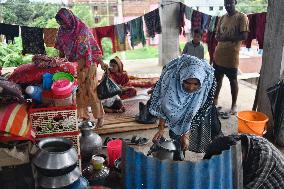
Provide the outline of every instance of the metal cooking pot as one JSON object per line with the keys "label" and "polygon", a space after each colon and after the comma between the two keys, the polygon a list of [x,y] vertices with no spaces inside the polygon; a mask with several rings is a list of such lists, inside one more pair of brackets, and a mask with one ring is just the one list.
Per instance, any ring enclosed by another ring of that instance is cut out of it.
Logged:
{"label": "metal cooking pot", "polygon": [[58,176],[63,175],[73,170],[77,166],[78,156],[76,151],[73,147],[73,143],[71,141],[64,138],[55,137],[53,138],[45,138],[41,140],[38,144],[39,149],[36,155],[33,160],[33,163],[37,169],[38,172],[43,175],[48,176]]}
{"label": "metal cooking pot", "polygon": [[174,160],[174,154],[175,154],[177,150],[176,143],[175,145],[174,141],[165,139],[166,138],[161,138],[160,140],[153,142],[155,143],[151,146],[149,151],[147,155],[148,156],[152,154],[153,156],[161,160]]}
{"label": "metal cooking pot", "polygon": [[63,188],[70,185],[74,183],[80,178],[81,174],[81,173],[78,167],[77,167],[72,171],[64,175],[52,177],[48,177],[43,175],[38,174],[38,183],[40,187],[45,188]]}

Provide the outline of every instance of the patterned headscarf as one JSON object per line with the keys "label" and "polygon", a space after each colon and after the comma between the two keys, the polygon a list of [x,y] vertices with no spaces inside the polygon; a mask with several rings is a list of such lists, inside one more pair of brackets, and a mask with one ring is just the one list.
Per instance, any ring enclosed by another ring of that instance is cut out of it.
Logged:
{"label": "patterned headscarf", "polygon": [[[173,60],[166,65],[163,69],[160,79],[157,83],[152,95],[152,98],[150,108],[150,113],[155,116],[165,119],[169,127],[176,135],[180,135],[188,131],[191,127],[191,123],[194,117],[197,113],[199,109],[203,106],[207,98],[208,94],[210,90],[213,85],[214,79],[214,69],[206,62],[195,57],[187,55],[184,55],[181,57]],[[184,90],[183,85],[183,81],[190,78],[194,78],[198,79],[200,83],[200,88],[196,92],[190,93]]]}
{"label": "patterned headscarf", "polygon": [[56,15],[56,19],[64,23],[64,25],[61,25],[57,34],[55,48],[63,52],[69,61],[76,61],[80,59],[86,59],[86,67],[92,65],[96,62],[98,64],[97,60],[98,56],[102,55],[101,51],[91,32],[87,26],[77,17],[73,14],[71,10],[65,8],[61,8]]}
{"label": "patterned headscarf", "polygon": [[123,67],[123,63],[122,62],[118,56],[117,55],[114,59],[116,62],[118,66],[119,71],[118,69],[118,71],[119,73],[123,73],[124,71]]}

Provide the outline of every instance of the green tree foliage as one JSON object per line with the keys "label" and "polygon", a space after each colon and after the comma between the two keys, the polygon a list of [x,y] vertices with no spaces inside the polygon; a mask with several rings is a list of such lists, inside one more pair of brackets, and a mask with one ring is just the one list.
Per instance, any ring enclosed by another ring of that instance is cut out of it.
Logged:
{"label": "green tree foliage", "polygon": [[91,11],[91,7],[87,5],[76,5],[70,10],[72,10],[74,14],[78,17],[89,27],[94,27],[94,21],[93,16]]}
{"label": "green tree foliage", "polygon": [[237,10],[238,10],[244,13],[253,13],[266,12],[267,10],[268,0],[237,0]]}
{"label": "green tree foliage", "polygon": [[1,14],[4,23],[12,24],[16,24],[30,26],[43,27],[47,24],[48,20],[54,18],[54,16],[58,10],[59,6],[51,4],[32,3],[28,0],[7,0],[7,2],[1,5],[3,10]]}

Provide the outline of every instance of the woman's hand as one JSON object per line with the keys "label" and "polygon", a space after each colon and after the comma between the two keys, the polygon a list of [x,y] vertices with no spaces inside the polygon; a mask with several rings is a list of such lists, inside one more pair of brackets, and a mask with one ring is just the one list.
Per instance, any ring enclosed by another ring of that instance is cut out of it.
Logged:
{"label": "woman's hand", "polygon": [[159,140],[163,137],[164,131],[165,130],[159,130],[154,136],[152,140],[152,142],[158,141]]}
{"label": "woman's hand", "polygon": [[102,63],[100,64],[102,69],[105,71],[109,70],[108,69],[108,65],[104,63]]}
{"label": "woman's hand", "polygon": [[187,134],[185,134],[181,136],[180,141],[182,150],[184,151],[188,150],[189,146],[189,138],[185,135]]}

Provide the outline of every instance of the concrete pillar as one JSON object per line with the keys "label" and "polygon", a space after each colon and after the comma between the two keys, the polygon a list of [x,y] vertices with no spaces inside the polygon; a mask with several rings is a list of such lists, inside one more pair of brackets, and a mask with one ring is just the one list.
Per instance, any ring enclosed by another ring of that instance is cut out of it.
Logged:
{"label": "concrete pillar", "polygon": [[159,35],[159,64],[163,66],[165,65],[171,60],[179,56],[179,22],[178,24],[179,14],[180,5],[179,3],[175,3],[168,5],[166,4],[170,4],[168,0],[162,0],[160,1],[161,5],[165,5],[160,8],[160,14],[162,30],[162,34]]}
{"label": "concrete pillar", "polygon": [[268,2],[267,20],[265,33],[264,40],[264,47],[262,65],[260,77],[259,82],[258,104],[258,109],[256,110],[263,112],[269,116],[270,122],[268,129],[268,136],[272,136],[273,120],[271,112],[271,108],[270,103],[268,97],[265,90],[277,83],[280,79],[284,79],[283,77],[284,63],[284,16],[283,11],[284,13],[284,1],[270,0]]}

